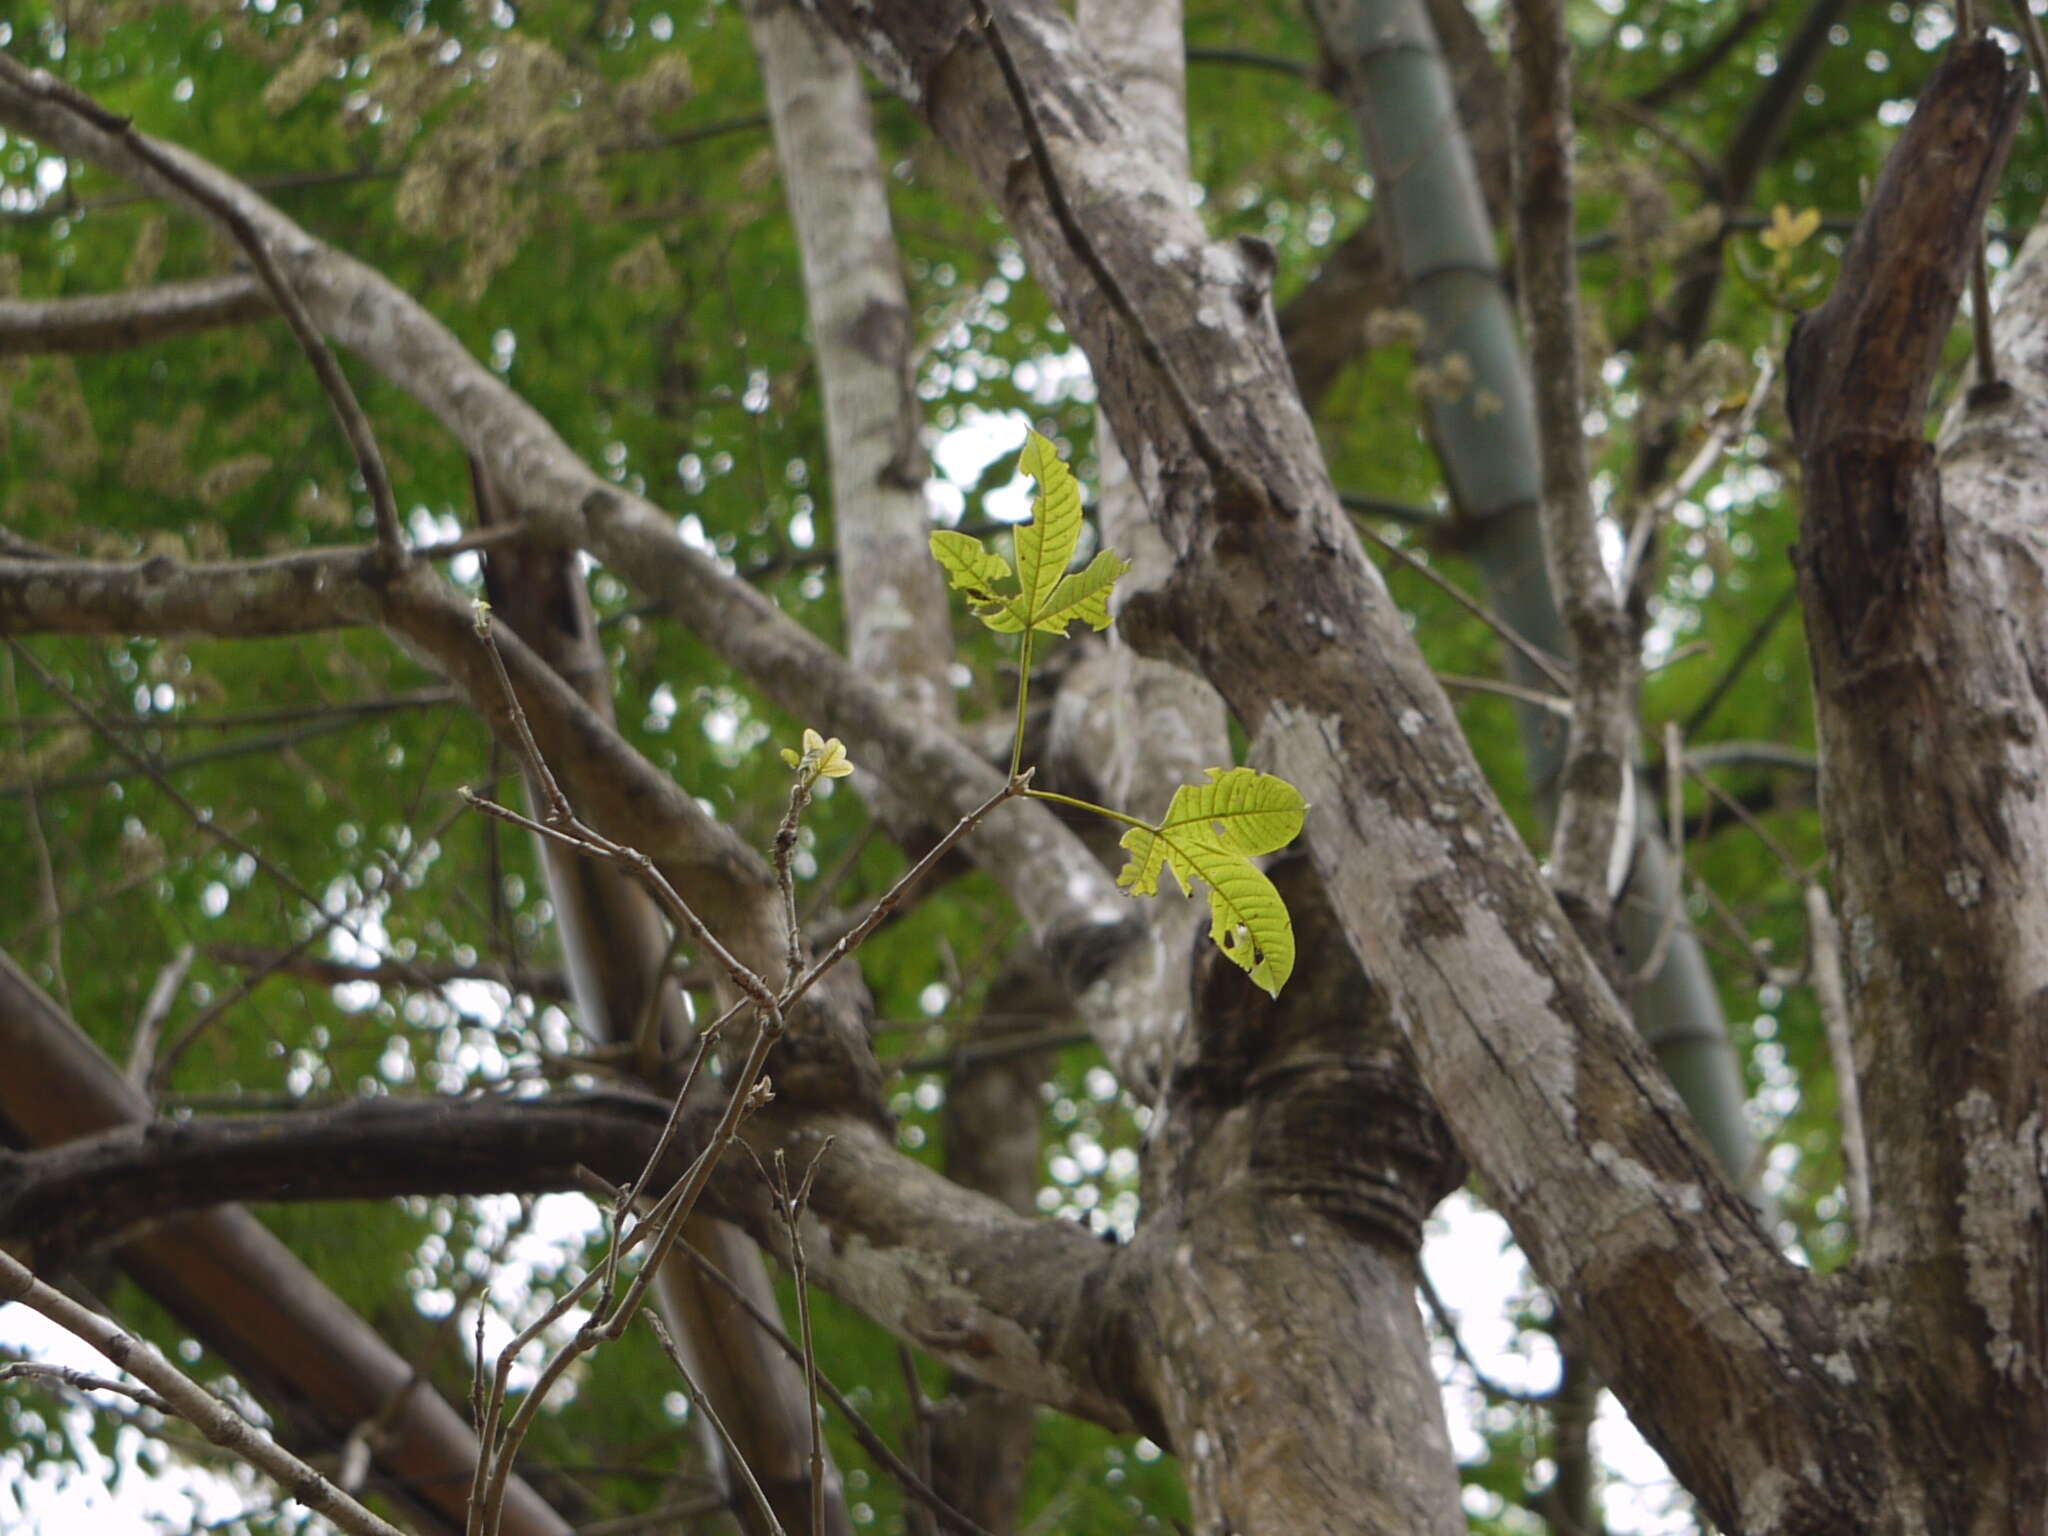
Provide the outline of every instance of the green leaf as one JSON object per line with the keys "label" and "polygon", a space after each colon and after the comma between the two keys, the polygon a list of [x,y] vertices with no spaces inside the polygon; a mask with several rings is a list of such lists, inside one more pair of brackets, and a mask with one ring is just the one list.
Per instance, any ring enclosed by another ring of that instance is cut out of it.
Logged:
{"label": "green leaf", "polygon": [[931,534],[930,548],[956,590],[964,591],[977,605],[976,614],[994,633],[1015,634],[1030,629],[1063,635],[1077,619],[1100,631],[1112,622],[1107,602],[1115,583],[1130,567],[1111,551],[1100,551],[1083,572],[1066,573],[1079,542],[1083,522],[1078,484],[1050,441],[1032,430],[1020,457],[1020,468],[1039,482],[1031,520],[1018,526],[1014,534],[1017,592],[1000,590],[1013,577],[1010,563],[970,536],[947,530]]}
{"label": "green leaf", "polygon": [[[1115,583],[1131,567],[1112,551],[1104,550],[1098,554],[1083,571],[1065,576],[1053,590],[1031,626],[1036,630],[1064,635],[1077,618],[1099,632],[1108,628],[1112,620],[1107,602]],[[990,626],[1000,632],[1015,632],[993,622]]]}
{"label": "green leaf", "polygon": [[1275,997],[1291,973],[1295,952],[1291,921],[1282,898],[1251,858],[1279,849],[1300,834],[1307,805],[1298,791],[1284,780],[1246,768],[1208,769],[1209,783],[1177,788],[1166,818],[1157,829],[1133,828],[1121,840],[1131,857],[1118,879],[1119,886],[1140,895],[1156,895],[1161,869],[1170,870],[1185,895],[1190,894],[1197,879],[1209,886],[1213,922],[1210,936],[1227,957],[1247,970],[1254,982]]}
{"label": "green leaf", "polygon": [[952,588],[966,592],[972,601],[986,605],[1001,605],[1005,600],[998,595],[997,587],[1011,578],[1011,566],[1002,556],[986,549],[977,538],[952,531],[936,531],[929,538],[933,556],[947,573]]}
{"label": "green leaf", "polygon": [[[1162,864],[1168,862],[1175,844],[1200,840],[1243,859],[1275,851],[1291,842],[1302,830],[1306,804],[1299,791],[1284,779],[1241,767],[1207,770],[1209,783],[1178,787],[1157,835],[1133,829],[1122,842],[1134,854],[1118,882],[1146,896],[1155,893]],[[1185,893],[1189,887],[1182,868],[1173,870]]]}
{"label": "green leaf", "polygon": [[1020,458],[1020,470],[1037,481],[1039,490],[1031,520],[1018,526],[1014,534],[1021,617],[1035,628],[1046,614],[1079,542],[1083,524],[1080,489],[1067,465],[1059,457],[1055,445],[1035,431],[1029,431]]}

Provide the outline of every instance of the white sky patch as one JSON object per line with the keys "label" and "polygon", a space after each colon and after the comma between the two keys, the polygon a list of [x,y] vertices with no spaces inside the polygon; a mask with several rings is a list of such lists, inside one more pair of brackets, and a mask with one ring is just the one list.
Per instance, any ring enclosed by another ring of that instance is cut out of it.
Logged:
{"label": "white sky patch", "polygon": [[[1548,1307],[1502,1217],[1459,1191],[1442,1203],[1428,1224],[1423,1253],[1424,1268],[1456,1326],[1460,1340],[1492,1383],[1518,1392],[1544,1393],[1557,1386],[1561,1362],[1553,1341],[1545,1330],[1518,1328],[1515,1313],[1531,1310],[1547,1315]],[[1613,1536],[1688,1536],[1696,1529],[1689,1502],[1656,1452],[1643,1440],[1612,1395],[1603,1393],[1595,1430],[1595,1451],[1609,1481],[1602,1494],[1604,1518]],[[1456,1358],[1448,1342],[1438,1338],[1431,1349],[1444,1390],[1453,1450],[1462,1462],[1478,1457],[1484,1449],[1478,1426],[1490,1407],[1468,1368]]]}
{"label": "white sky patch", "polygon": [[[146,1439],[138,1427],[118,1432],[115,1458],[109,1459],[90,1440],[93,1411],[68,1389],[23,1391],[23,1406],[68,1439],[83,1465],[43,1464],[30,1473],[14,1448],[0,1449],[0,1528],[15,1536],[69,1536],[86,1531],[96,1536],[161,1536],[165,1530],[197,1529],[268,1501],[275,1493],[252,1472],[226,1473],[172,1459],[160,1470],[142,1465],[139,1456]],[[121,1373],[92,1347],[23,1305],[0,1306],[0,1349],[36,1362],[62,1366],[117,1380]],[[94,1400],[132,1408],[125,1398],[97,1393]]]}

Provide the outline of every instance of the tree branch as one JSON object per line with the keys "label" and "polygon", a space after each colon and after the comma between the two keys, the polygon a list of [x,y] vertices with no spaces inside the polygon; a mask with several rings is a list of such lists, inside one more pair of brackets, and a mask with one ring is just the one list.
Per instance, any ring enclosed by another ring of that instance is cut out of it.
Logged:
{"label": "tree branch", "polygon": [[1562,0],[1515,0],[1511,8],[1517,131],[1515,142],[1516,256],[1521,300],[1528,324],[1543,481],[1541,503],[1546,559],[1573,648],[1572,717],[1552,840],[1553,881],[1596,954],[1604,953],[1612,901],[1622,884],[1636,830],[1630,804],[1634,781],[1636,637],[1605,570],[1586,460],[1581,329],[1574,235],[1573,130],[1569,43]]}
{"label": "tree branch", "polygon": [[169,1363],[148,1344],[122,1331],[116,1324],[45,1285],[9,1254],[0,1250],[0,1302],[20,1302],[66,1329],[148,1386],[174,1413],[195,1425],[206,1437],[272,1478],[298,1502],[356,1536],[405,1536],[399,1529],[374,1514]]}
{"label": "tree branch", "polygon": [[[532,1193],[588,1188],[590,1172],[617,1186],[633,1181],[656,1145],[670,1105],[650,1095],[593,1092],[538,1099],[373,1100],[290,1114],[131,1124],[35,1153],[0,1153],[0,1234],[68,1254],[111,1240],[138,1222],[231,1200],[371,1199],[408,1194]],[[742,1135],[764,1159],[780,1146],[799,1164],[829,1136],[835,1151],[820,1167],[801,1221],[811,1272],[826,1289],[946,1363],[1054,1407],[1127,1432],[1136,1421],[1120,1395],[1106,1343],[1119,1324],[1113,1295],[1105,1291],[1118,1250],[1068,1223],[1028,1218],[951,1183],[893,1148],[886,1135],[864,1120],[808,1113],[777,1103],[750,1116]],[[749,1159],[727,1159],[707,1185],[707,1199],[774,1253],[788,1254],[787,1233]],[[706,1146],[722,1103],[689,1112],[654,1174],[655,1187],[683,1176]]]}
{"label": "tree branch", "polygon": [[126,292],[46,299],[0,299],[0,356],[126,349],[201,330],[277,318],[276,306],[256,279],[243,273],[166,283]]}

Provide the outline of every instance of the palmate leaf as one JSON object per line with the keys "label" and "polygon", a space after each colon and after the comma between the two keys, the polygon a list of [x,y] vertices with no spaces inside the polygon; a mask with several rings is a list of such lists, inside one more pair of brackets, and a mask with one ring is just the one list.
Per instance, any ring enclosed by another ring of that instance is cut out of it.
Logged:
{"label": "palmate leaf", "polygon": [[[1033,630],[1064,635],[1076,619],[1100,632],[1112,622],[1107,602],[1114,584],[1130,567],[1112,552],[1104,550],[1080,573],[1065,572],[1081,537],[1082,517],[1079,486],[1049,440],[1032,430],[1020,458],[1020,468],[1039,483],[1032,519],[1014,530],[1016,567],[973,537],[950,530],[932,533],[929,546],[955,589],[965,592],[976,605],[977,616],[994,632],[1010,634]],[[1004,591],[1014,577],[1018,590]]]}
{"label": "palmate leaf", "polygon": [[1121,841],[1131,857],[1118,879],[1119,886],[1141,895],[1156,895],[1161,869],[1170,870],[1186,895],[1197,878],[1210,888],[1213,939],[1226,956],[1249,972],[1254,983],[1276,997],[1293,969],[1295,951],[1291,920],[1278,891],[1250,859],[1286,846],[1302,829],[1306,805],[1298,790],[1284,780],[1245,768],[1209,769],[1207,784],[1180,786],[1159,829],[1131,828]]}

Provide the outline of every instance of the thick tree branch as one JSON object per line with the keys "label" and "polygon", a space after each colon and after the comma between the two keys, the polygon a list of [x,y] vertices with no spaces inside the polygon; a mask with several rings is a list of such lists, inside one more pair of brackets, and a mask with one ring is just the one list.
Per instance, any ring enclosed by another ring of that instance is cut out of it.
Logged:
{"label": "thick tree branch", "polygon": [[[120,1247],[114,1256],[135,1280],[256,1391],[294,1442],[338,1446],[361,1424],[381,1414],[390,1432],[375,1449],[377,1471],[437,1530],[463,1529],[462,1496],[478,1445],[464,1421],[438,1392],[418,1388],[412,1366],[345,1305],[251,1214],[231,1204],[152,1224]],[[151,1109],[141,1093],[5,954],[0,951],[0,1137],[11,1143],[50,1146],[147,1118]],[[566,1536],[569,1526],[523,1483],[513,1483],[506,1507],[506,1536]]]}
{"label": "thick tree branch", "polygon": [[1516,257],[1522,306],[1528,325],[1543,482],[1541,505],[1547,566],[1573,646],[1572,717],[1552,841],[1553,881],[1590,945],[1603,946],[1613,897],[1618,894],[1636,832],[1629,802],[1634,773],[1636,641],[1605,568],[1586,459],[1581,328],[1576,258],[1570,46],[1562,0],[1516,0],[1511,8],[1517,131],[1515,143]]}
{"label": "thick tree branch", "polygon": [[[1871,1126],[1871,1210],[1860,1263],[1874,1285],[1899,1300],[1899,1356],[1944,1359],[1926,1421],[1983,1423],[1977,1498],[2025,1504],[2048,1422],[2048,1317],[2041,1261],[2048,1248],[2041,1128],[2047,1113],[2048,810],[2039,791],[2048,714],[2039,680],[2048,673],[2048,568],[2040,547],[2048,374],[2039,338],[2047,271],[2038,239],[2018,263],[1995,332],[2014,363],[2007,388],[1971,392],[1949,419],[1940,467],[1925,434],[1926,401],[2025,100],[2025,78],[1991,39],[1958,42],[1933,77],[1886,164],[1830,299],[1795,331],[1788,357],[1789,400],[1806,480],[1798,562],[1822,747],[1820,796],[1836,878],[1857,1064]],[[1936,1464],[1950,1450],[1908,1446]]]}
{"label": "thick tree branch", "polygon": [[130,348],[193,332],[275,318],[278,311],[259,281],[244,273],[167,283],[127,292],[47,299],[0,299],[0,355],[101,351]]}
{"label": "thick tree branch", "polygon": [[[309,309],[325,329],[422,401],[504,487],[513,487],[538,537],[580,545],[662,604],[787,711],[844,738],[853,757],[893,774],[892,788],[922,805],[935,824],[950,824],[999,789],[1002,776],[952,736],[905,712],[885,690],[712,560],[679,540],[672,515],[598,475],[574,456],[546,421],[410,298],[375,271],[323,245],[232,179],[186,154],[180,162],[215,195],[232,199],[278,254]],[[1001,884],[1051,954],[1113,1062],[1129,1051],[1124,1005],[1147,978],[1119,968],[1135,959],[1143,923],[1081,842],[1041,806],[1019,800],[989,818],[965,850]],[[186,197],[119,140],[0,81],[0,121],[43,142],[87,158],[181,202]]]}
{"label": "thick tree branch", "polygon": [[[0,1234],[73,1250],[115,1237],[136,1222],[234,1199],[272,1201],[587,1189],[591,1173],[618,1187],[638,1176],[661,1131],[669,1106],[652,1095],[593,1093],[538,1100],[373,1100],[286,1115],[129,1125],[43,1152],[0,1155]],[[744,1134],[765,1160],[779,1146],[801,1167],[827,1136],[834,1138],[800,1222],[810,1270],[824,1287],[941,1360],[1042,1402],[1125,1432],[1134,1427],[1133,1409],[1113,1390],[1116,1303],[1109,1284],[1118,1251],[1070,1224],[1024,1217],[958,1186],[894,1149],[875,1127],[840,1116],[814,1116],[777,1104],[750,1117]],[[771,1251],[786,1255],[788,1237],[750,1158],[725,1159],[706,1196]],[[692,1112],[655,1174],[656,1185],[682,1177],[706,1143],[720,1106]]]}
{"label": "thick tree branch", "polygon": [[[1259,480],[1258,495],[1208,474],[1210,461],[1121,336],[1121,320],[1045,205],[1039,177],[1014,174],[1028,147],[1008,90],[963,5],[879,0],[826,6],[836,25],[913,99],[1001,205],[1034,270],[1092,360],[1118,438],[1147,446],[1137,473],[1179,559],[1169,601],[1127,609],[1121,625],[1193,657],[1255,735],[1259,761],[1302,786],[1310,804],[1309,845],[1354,949],[1392,993],[1430,1087],[1567,1311],[1600,1340],[1600,1364],[1657,1443],[1725,1524],[1746,1524],[1741,1502],[1769,1469],[1837,1466],[1860,1407],[1826,1381],[1787,1378],[1766,1336],[1798,1337],[1825,1354],[1839,1342],[1805,1278],[1786,1265],[1720,1176],[1485,785],[1445,702],[1338,507],[1274,335],[1260,275],[1237,246],[1211,243],[1168,173],[1128,149],[1136,131],[1058,9],[1021,0],[1000,18],[1070,205],[1091,221],[1097,246],[1239,473]],[[1798,1470],[1785,1498],[1836,1512],[1845,1491]],[[1708,1383],[1745,1383],[1740,1410]]]}

